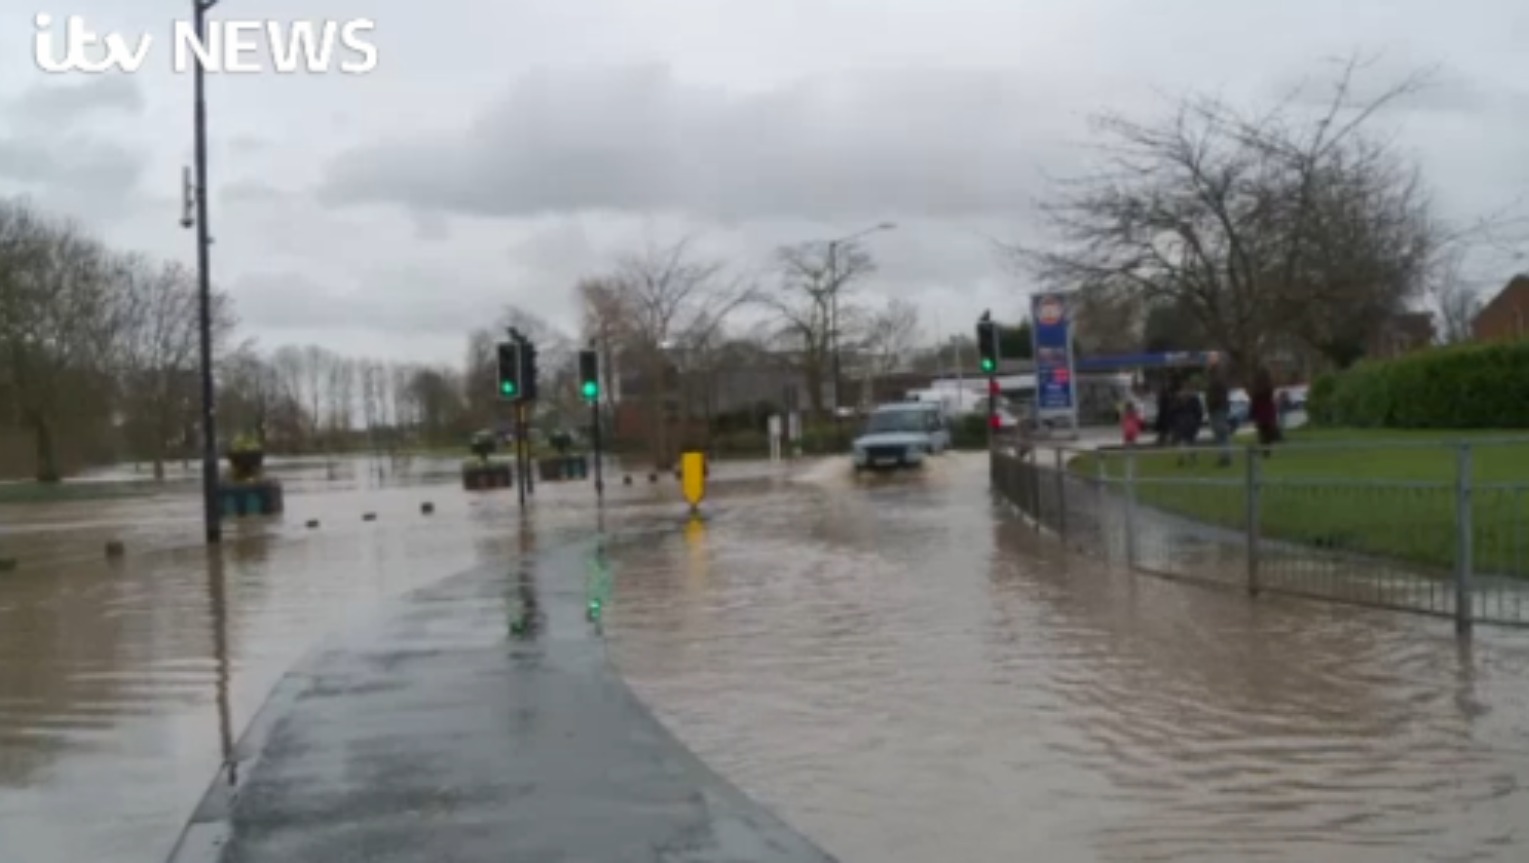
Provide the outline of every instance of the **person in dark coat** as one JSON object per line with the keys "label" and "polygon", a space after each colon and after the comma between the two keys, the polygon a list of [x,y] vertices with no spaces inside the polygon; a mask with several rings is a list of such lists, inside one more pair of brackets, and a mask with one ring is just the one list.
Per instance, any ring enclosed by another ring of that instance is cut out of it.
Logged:
{"label": "person in dark coat", "polygon": [[1213,437],[1219,451],[1218,465],[1224,467],[1232,463],[1231,445],[1230,400],[1229,391],[1223,376],[1218,369],[1213,375],[1206,392],[1205,405]]}
{"label": "person in dark coat", "polygon": [[1197,462],[1197,455],[1193,448],[1204,421],[1204,410],[1199,396],[1186,385],[1180,392],[1173,413],[1173,421],[1174,437],[1176,444],[1186,449],[1188,454],[1181,454],[1178,460],[1180,464]]}
{"label": "person in dark coat", "polygon": [[1255,375],[1254,384],[1250,393],[1250,419],[1256,428],[1259,442],[1266,458],[1272,453],[1271,446],[1281,438],[1279,413],[1272,377],[1266,369],[1261,369]]}
{"label": "person in dark coat", "polygon": [[1176,404],[1172,389],[1167,383],[1159,388],[1156,401],[1157,409],[1154,425],[1158,446],[1168,446],[1172,441],[1171,437],[1174,426],[1173,420]]}

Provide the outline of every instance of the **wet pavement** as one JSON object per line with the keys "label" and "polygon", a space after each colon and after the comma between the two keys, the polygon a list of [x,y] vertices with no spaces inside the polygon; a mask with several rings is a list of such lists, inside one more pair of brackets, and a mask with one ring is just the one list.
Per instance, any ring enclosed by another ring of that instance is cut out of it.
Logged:
{"label": "wet pavement", "polygon": [[665,731],[612,671],[594,625],[585,619],[585,568],[594,551],[588,542],[573,542],[553,551],[522,551],[508,575],[502,566],[485,566],[414,594],[370,624],[331,642],[287,677],[197,814],[175,863],[398,861],[674,861],[678,863],[828,863],[830,859],[703,766]]}
{"label": "wet pavement", "polygon": [[[18,570],[0,573],[0,861],[162,863],[219,765],[285,671],[327,633],[373,616],[381,602],[487,562],[502,562],[518,554],[518,508],[513,493],[467,494],[453,484],[457,462],[418,460],[405,471],[391,464],[311,462],[283,474],[289,493],[284,517],[229,523],[222,554],[210,558],[200,542],[200,500],[193,495],[0,507],[0,553],[21,559]],[[593,521],[589,484],[537,485],[534,528],[539,538],[588,536]],[[609,476],[608,499],[617,518],[671,517],[678,497],[674,482],[650,486],[642,476],[629,488]],[[749,495],[771,486],[767,467],[729,465],[718,474]],[[117,563],[105,559],[104,544],[113,538],[122,540],[128,553]],[[436,512],[426,518],[418,509],[428,500]],[[310,517],[322,521],[315,531],[303,527]]]}
{"label": "wet pavement", "polygon": [[[830,853],[846,861],[1009,860],[1523,860],[1529,840],[1520,827],[1529,803],[1529,643],[1520,633],[1488,631],[1463,648],[1446,621],[1293,600],[1261,599],[1121,573],[1063,553],[988,497],[984,457],[946,456],[923,475],[856,480],[830,462],[793,484],[771,479],[769,468],[745,468],[719,488],[704,528],[685,530],[673,486],[612,486],[610,564],[615,578],[605,628],[615,665],[663,723],[709,765]],[[412,630],[416,648],[474,650],[516,644],[503,622],[521,544],[513,495],[469,496],[428,476],[382,486],[343,473],[336,480],[294,473],[288,514],[276,524],[247,525],[210,564],[195,540],[195,498],[0,509],[0,545],[24,560],[20,571],[0,575],[0,861],[161,860],[276,681],[328,633],[374,638],[393,598],[434,585],[440,599]],[[532,531],[540,549],[588,535],[588,486],[540,486]],[[124,536],[130,554],[117,565],[101,559],[107,537]],[[447,758],[447,741],[421,736],[415,754]]]}

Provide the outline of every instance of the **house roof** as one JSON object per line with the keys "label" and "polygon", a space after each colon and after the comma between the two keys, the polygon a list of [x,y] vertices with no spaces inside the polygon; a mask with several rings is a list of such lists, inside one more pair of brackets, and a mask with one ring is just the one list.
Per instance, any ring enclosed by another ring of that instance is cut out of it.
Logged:
{"label": "house roof", "polygon": [[1520,274],[1514,276],[1508,282],[1494,297],[1481,307],[1474,320],[1479,320],[1484,316],[1508,304],[1513,303],[1515,299],[1529,299],[1529,274]]}

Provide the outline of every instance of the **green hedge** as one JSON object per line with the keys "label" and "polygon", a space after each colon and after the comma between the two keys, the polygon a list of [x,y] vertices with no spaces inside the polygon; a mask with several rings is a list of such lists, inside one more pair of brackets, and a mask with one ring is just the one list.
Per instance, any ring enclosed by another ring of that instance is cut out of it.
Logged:
{"label": "green hedge", "polygon": [[1325,425],[1366,428],[1441,429],[1497,429],[1529,427],[1529,341],[1497,344],[1470,344],[1430,350],[1387,361],[1365,361],[1340,374],[1320,376],[1313,384],[1309,397],[1311,419]]}
{"label": "green hedge", "polygon": [[989,435],[986,415],[981,413],[962,415],[951,424],[953,448],[974,450],[987,448]]}

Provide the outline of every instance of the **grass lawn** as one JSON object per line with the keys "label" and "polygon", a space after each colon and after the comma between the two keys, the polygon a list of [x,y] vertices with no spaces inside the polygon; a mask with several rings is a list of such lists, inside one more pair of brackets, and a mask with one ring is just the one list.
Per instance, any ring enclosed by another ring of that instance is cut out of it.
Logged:
{"label": "grass lawn", "polygon": [[[1529,577],[1529,436],[1522,431],[1489,432],[1332,430],[1298,430],[1288,435],[1286,444],[1275,446],[1272,458],[1260,459],[1259,526],[1263,536],[1308,543],[1319,547],[1394,558],[1445,569],[1453,568],[1456,555],[1457,493],[1456,489],[1459,443],[1471,444],[1473,568],[1476,572]],[[1246,446],[1241,445],[1231,466],[1217,467],[1214,452],[1199,452],[1197,464],[1180,465],[1175,451],[1145,448],[1136,451],[1137,500],[1145,504],[1239,530],[1245,527],[1248,506]],[[1121,479],[1126,475],[1126,456],[1117,451],[1075,458],[1069,467],[1080,474]]]}

